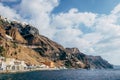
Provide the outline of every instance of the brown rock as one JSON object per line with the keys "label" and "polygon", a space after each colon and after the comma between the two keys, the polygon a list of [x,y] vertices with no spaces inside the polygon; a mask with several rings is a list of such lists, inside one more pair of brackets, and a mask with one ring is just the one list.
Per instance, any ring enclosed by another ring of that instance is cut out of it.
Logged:
{"label": "brown rock", "polygon": [[14,40],[17,42],[22,43],[27,43],[27,41],[22,37],[17,28],[11,28],[11,30],[9,30],[9,34],[13,39]]}
{"label": "brown rock", "polygon": [[0,36],[4,38],[5,38],[5,32],[6,32],[2,26],[0,26]]}

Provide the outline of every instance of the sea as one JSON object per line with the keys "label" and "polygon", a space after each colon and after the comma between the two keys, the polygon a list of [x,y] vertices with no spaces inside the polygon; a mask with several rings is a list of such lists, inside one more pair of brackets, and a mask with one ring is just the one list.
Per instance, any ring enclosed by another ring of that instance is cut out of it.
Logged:
{"label": "sea", "polygon": [[95,69],[97,70],[93,70],[77,69],[67,69],[65,70],[56,70],[40,71],[35,71],[29,72],[17,73],[1,74],[0,75],[0,80],[120,80],[120,70],[116,69],[99,70]]}

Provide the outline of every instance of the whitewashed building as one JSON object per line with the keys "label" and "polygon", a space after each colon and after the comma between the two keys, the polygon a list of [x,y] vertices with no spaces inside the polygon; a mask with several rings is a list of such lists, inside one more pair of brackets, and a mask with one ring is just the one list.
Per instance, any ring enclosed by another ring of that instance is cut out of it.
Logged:
{"label": "whitewashed building", "polygon": [[4,57],[0,57],[0,70],[6,70],[6,65],[4,60],[6,59]]}
{"label": "whitewashed building", "polygon": [[28,69],[27,68],[27,66],[24,61],[15,60],[14,58],[7,58],[5,59],[0,59],[0,70],[13,71],[19,71],[20,69],[20,71]]}

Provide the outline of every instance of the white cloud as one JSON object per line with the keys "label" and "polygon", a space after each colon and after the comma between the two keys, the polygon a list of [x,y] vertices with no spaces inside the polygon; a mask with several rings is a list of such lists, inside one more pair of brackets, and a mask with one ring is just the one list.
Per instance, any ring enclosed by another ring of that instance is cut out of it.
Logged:
{"label": "white cloud", "polygon": [[[118,51],[120,52],[119,48],[120,46],[117,44],[120,44],[120,25],[118,22],[119,18],[120,20],[120,15],[117,13],[120,12],[120,9],[115,7],[115,8],[109,15],[101,14],[96,14],[88,12],[81,13],[76,9],[72,9],[68,11],[70,12],[65,13],[61,13],[54,16],[53,20],[53,24],[56,28],[61,29],[61,33],[58,32],[58,35],[55,36],[58,36],[54,38],[58,39],[56,40],[67,47],[71,46],[72,47],[77,47],[83,52],[89,54],[100,55],[112,63],[117,64],[115,63],[119,63],[120,64],[117,59],[119,59],[118,58],[113,61],[111,60],[112,56],[108,56],[110,54],[111,55],[119,55],[118,52]],[[85,33],[85,34],[81,31],[83,31],[80,27],[84,25],[80,25],[83,24],[85,25],[83,29],[87,29],[88,26],[91,30],[92,28],[92,32]],[[75,29],[79,30],[82,34],[75,34],[70,30],[68,30],[72,32],[65,31],[66,29],[70,29],[68,28]],[[116,6],[119,7],[119,6],[120,5]],[[104,55],[108,55],[106,56]],[[60,42],[61,41],[63,42]],[[117,53],[114,53],[115,52]],[[114,57],[115,59],[115,56]]]}
{"label": "white cloud", "polygon": [[118,4],[111,12],[112,14],[116,14],[120,13],[120,4]]}
{"label": "white cloud", "polygon": [[[74,8],[70,9],[68,12],[62,12],[58,14],[52,14],[53,9],[59,5],[59,0],[36,0],[22,0],[22,1],[19,6],[17,5],[19,12],[16,12],[18,11],[7,6],[5,6],[0,3],[0,14],[13,20],[13,19],[22,20],[27,22],[33,25],[39,29],[40,33],[54,40],[59,43],[60,43],[66,47],[77,47],[79,48],[81,52],[83,52],[87,54],[96,55],[100,55],[112,63],[116,64],[120,64],[120,62],[118,61],[120,54],[119,55],[120,49],[119,50],[120,38],[120,4],[115,7],[111,12],[111,13],[107,15],[103,14],[97,14],[90,12],[82,12],[78,11],[78,9]],[[88,31],[84,32],[85,29],[88,29]],[[113,55],[115,56],[110,56]]]}
{"label": "white cloud", "polygon": [[94,33],[90,33],[83,35],[83,38],[93,45],[97,43],[103,39],[103,35],[99,34],[100,33],[92,32]]}
{"label": "white cloud", "polygon": [[45,35],[50,38],[52,38],[54,33],[54,29],[50,27],[51,17],[50,19],[51,11],[59,4],[58,2],[60,1],[56,0],[51,0],[53,1],[47,0],[35,0],[37,1],[33,0],[22,0],[22,3],[20,5],[20,9],[19,13],[20,13],[22,17],[26,18],[26,17],[28,18],[27,21],[28,22],[31,24],[32,24],[38,28],[41,34]]}
{"label": "white cloud", "polygon": [[77,10],[77,9],[74,8],[70,10],[66,13],[62,13],[55,15],[53,15],[52,20],[52,26],[53,26],[57,29],[56,32],[57,30],[55,37],[54,35],[54,39],[58,42],[59,42],[65,46],[66,47],[78,47],[81,51],[86,52],[89,50],[90,51],[92,51],[90,53],[94,51],[91,47],[91,43],[93,42],[91,42],[83,37],[82,37],[84,34],[80,28],[80,26],[85,25],[87,27],[92,27],[95,21],[95,19],[97,15],[97,14],[92,13],[88,12],[82,13]]}
{"label": "white cloud", "polygon": [[59,28],[63,27],[61,28],[72,27],[79,27],[80,24],[83,24],[87,26],[88,27],[92,26],[94,23],[94,19],[95,21],[96,14],[90,13],[87,12],[83,13],[78,12],[78,10],[73,8],[74,9],[69,10],[69,12],[65,13],[61,13],[53,16],[53,20],[51,21],[53,21],[53,25],[57,26],[55,27],[61,27]]}
{"label": "white cloud", "polygon": [[[78,29],[68,28],[63,30],[57,30],[56,34],[56,33],[54,38],[59,42],[61,42],[63,44],[67,46],[69,46],[69,45],[66,45],[67,44],[67,42],[73,41],[76,37],[79,37],[83,33],[79,30]],[[72,45],[70,44],[70,45]],[[66,43],[66,44],[65,44]]]}
{"label": "white cloud", "polygon": [[16,11],[7,6],[4,6],[1,2],[0,5],[0,14],[5,17],[11,20],[20,20],[22,18],[19,16],[20,15],[16,13]]}
{"label": "white cloud", "polygon": [[120,36],[120,32],[119,34],[120,29],[120,25],[117,25],[116,23],[117,19],[115,18],[118,16],[111,14],[110,15],[106,15],[99,17],[96,21],[96,32],[98,32],[104,35],[105,36],[111,37],[114,36]]}

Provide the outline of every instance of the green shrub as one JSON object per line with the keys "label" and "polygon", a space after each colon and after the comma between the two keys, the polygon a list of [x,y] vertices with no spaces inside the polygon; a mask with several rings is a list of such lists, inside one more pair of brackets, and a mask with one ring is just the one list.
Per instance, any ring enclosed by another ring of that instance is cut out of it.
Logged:
{"label": "green shrub", "polygon": [[5,50],[3,46],[0,46],[0,53],[4,52]]}
{"label": "green shrub", "polygon": [[3,46],[0,46],[0,56],[5,56],[5,52],[4,54],[5,50]]}
{"label": "green shrub", "polygon": [[16,48],[14,49],[18,48],[18,45],[16,43],[13,43],[13,48]]}
{"label": "green shrub", "polygon": [[2,37],[0,37],[0,40],[2,40]]}
{"label": "green shrub", "polygon": [[0,25],[3,25],[3,23],[0,19]]}

